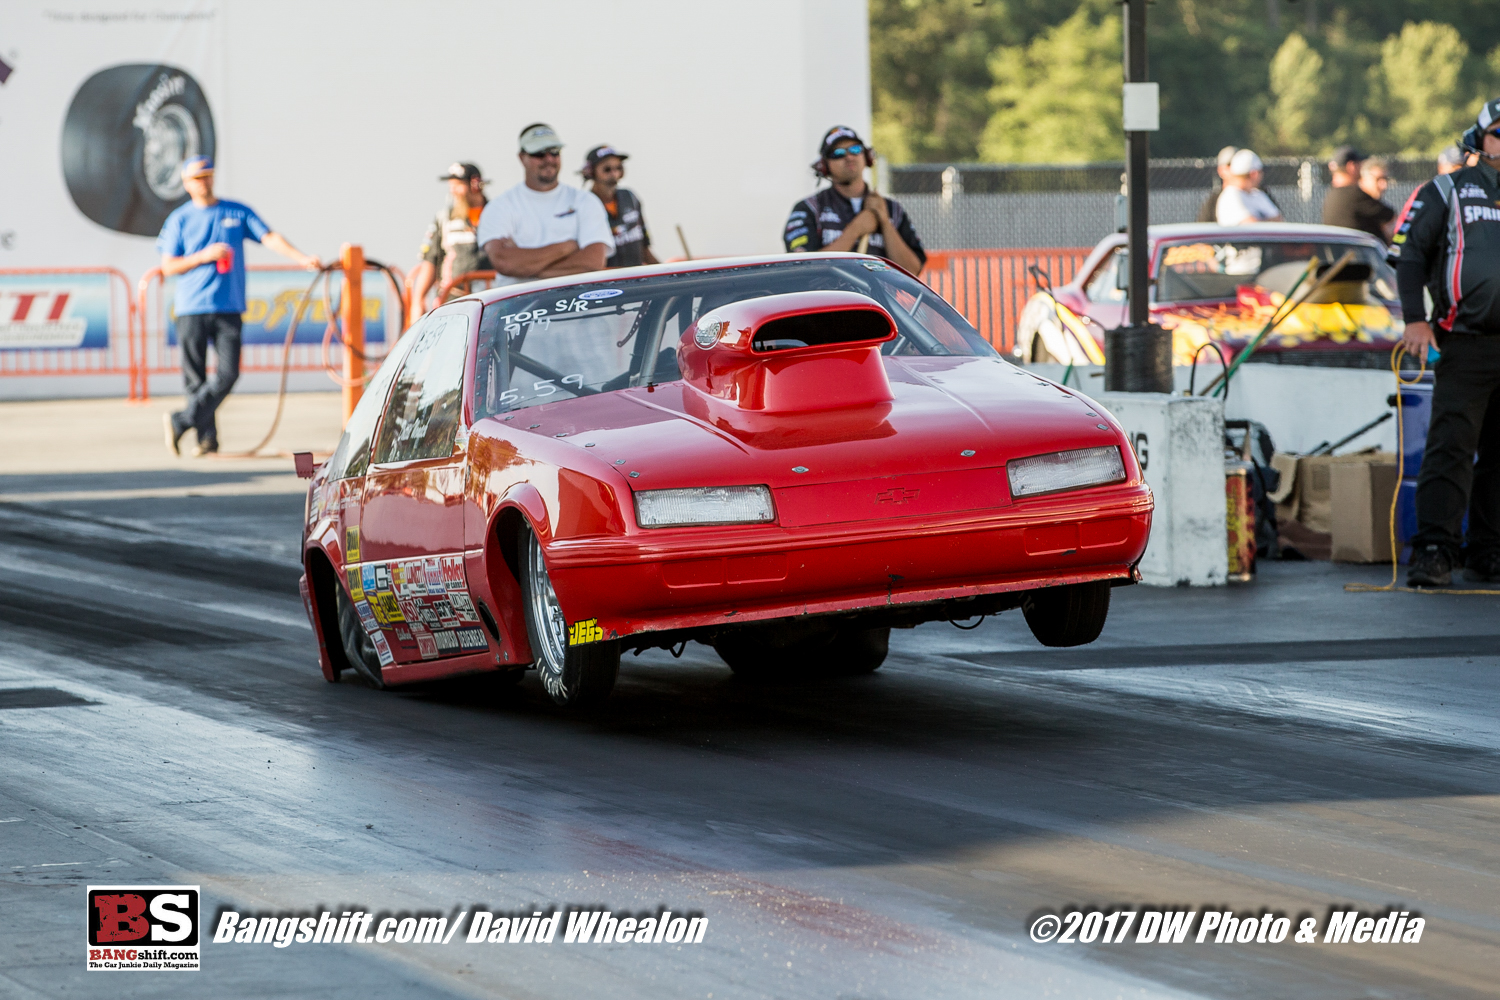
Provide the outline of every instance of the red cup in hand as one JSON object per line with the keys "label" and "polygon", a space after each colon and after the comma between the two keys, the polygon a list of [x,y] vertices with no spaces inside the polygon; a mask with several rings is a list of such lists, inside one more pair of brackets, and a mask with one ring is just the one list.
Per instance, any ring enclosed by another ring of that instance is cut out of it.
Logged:
{"label": "red cup in hand", "polygon": [[217,273],[226,274],[231,271],[233,264],[233,249],[226,249],[225,254],[216,260]]}

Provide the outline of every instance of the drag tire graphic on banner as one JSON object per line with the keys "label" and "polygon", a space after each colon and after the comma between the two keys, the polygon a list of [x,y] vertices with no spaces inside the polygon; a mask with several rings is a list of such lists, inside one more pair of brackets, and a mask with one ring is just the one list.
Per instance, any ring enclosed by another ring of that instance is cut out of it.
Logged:
{"label": "drag tire graphic on banner", "polygon": [[214,156],[215,132],[209,104],[199,84],[188,73],[168,65],[135,64],[111,67],[86,79],[73,98],[64,123],[61,154],[63,171],[70,195],[81,212],[92,221],[114,231],[156,237],[169,212],[187,200],[179,172],[183,160],[194,155]]}

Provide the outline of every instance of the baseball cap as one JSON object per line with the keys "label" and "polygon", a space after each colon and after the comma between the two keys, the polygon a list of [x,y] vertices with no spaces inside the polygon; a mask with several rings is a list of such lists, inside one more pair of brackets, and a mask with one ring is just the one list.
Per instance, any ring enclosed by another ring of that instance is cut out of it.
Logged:
{"label": "baseball cap", "polygon": [[1239,147],[1231,145],[1227,145],[1220,150],[1217,155],[1217,166],[1221,168],[1227,167],[1230,163],[1235,154],[1239,151]]}
{"label": "baseball cap", "polygon": [[181,167],[181,175],[186,178],[196,177],[215,172],[214,160],[207,156],[196,156],[184,160]]}
{"label": "baseball cap", "polygon": [[1240,149],[1232,157],[1229,164],[1230,174],[1237,176],[1244,176],[1263,169],[1263,163],[1256,153],[1249,149]]}
{"label": "baseball cap", "polygon": [[1341,168],[1345,167],[1354,162],[1360,162],[1367,159],[1366,155],[1350,145],[1343,145],[1335,149],[1329,161]]}
{"label": "baseball cap", "polygon": [[616,157],[622,160],[627,159],[629,155],[607,144],[603,144],[590,149],[586,155],[586,167],[591,169],[604,159],[610,157]]}
{"label": "baseball cap", "polygon": [[550,149],[561,148],[564,144],[561,139],[551,127],[544,123],[535,123],[522,130],[519,137],[519,147],[520,151],[535,155]]}
{"label": "baseball cap", "polygon": [[437,179],[442,180],[458,180],[466,182],[476,178],[483,180],[481,171],[474,163],[456,162],[451,164],[446,173]]}
{"label": "baseball cap", "polygon": [[1477,118],[1477,123],[1481,129],[1490,129],[1500,121],[1500,98],[1485,103],[1481,108]]}
{"label": "baseball cap", "polygon": [[830,154],[837,144],[846,140],[864,144],[857,132],[848,126],[839,125],[827,130],[820,144],[820,157],[826,158]]}

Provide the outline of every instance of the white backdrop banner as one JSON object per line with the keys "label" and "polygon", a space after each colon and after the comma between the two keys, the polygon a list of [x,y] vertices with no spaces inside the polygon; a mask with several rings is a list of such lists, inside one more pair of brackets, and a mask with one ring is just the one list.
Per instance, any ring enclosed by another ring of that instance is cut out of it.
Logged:
{"label": "white backdrop banner", "polygon": [[135,278],[157,261],[153,241],[168,213],[186,200],[177,169],[183,159],[194,154],[214,155],[219,130],[215,121],[223,77],[223,18],[215,5],[187,3],[135,9],[118,5],[7,3],[0,49],[8,70],[0,72],[0,149],[5,151],[5,184],[0,187],[0,266],[114,266]]}

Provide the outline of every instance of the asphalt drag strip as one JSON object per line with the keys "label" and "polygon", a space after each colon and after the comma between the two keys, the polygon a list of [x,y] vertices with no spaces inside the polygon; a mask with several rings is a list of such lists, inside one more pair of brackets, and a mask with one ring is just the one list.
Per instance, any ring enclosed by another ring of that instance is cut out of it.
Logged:
{"label": "asphalt drag strip", "polygon": [[[296,566],[254,537],[215,547],[213,498],[135,497],[82,509],[75,498],[0,507],[0,907],[25,919],[0,941],[0,992],[7,995],[448,997],[452,996],[787,997],[1200,996],[1477,997],[1490,995],[1500,948],[1496,682],[1495,601],[1342,593],[1341,580],[1384,571],[1273,564],[1254,586],[1206,592],[1118,589],[1104,637],[1081,650],[1041,650],[1015,613],[963,633],[940,624],[895,633],[889,662],[873,677],[753,684],[736,680],[707,647],[625,658],[615,695],[600,710],[574,717],[552,709],[533,677],[512,690],[474,679],[388,692],[322,681],[297,593],[274,583]],[[453,917],[480,909],[517,917],[556,906],[707,917],[702,944],[465,944],[463,930],[447,944],[204,944],[203,969],[182,986],[155,976],[96,976],[83,970],[85,886],[92,884],[201,884],[206,915],[292,916],[324,910]],[[1389,904],[1426,920],[1419,944],[1122,943],[1034,943],[1027,931],[1039,914],[1153,908],[1325,915],[1336,906],[1381,913]],[[294,534],[301,505],[271,494],[228,501]]]}

